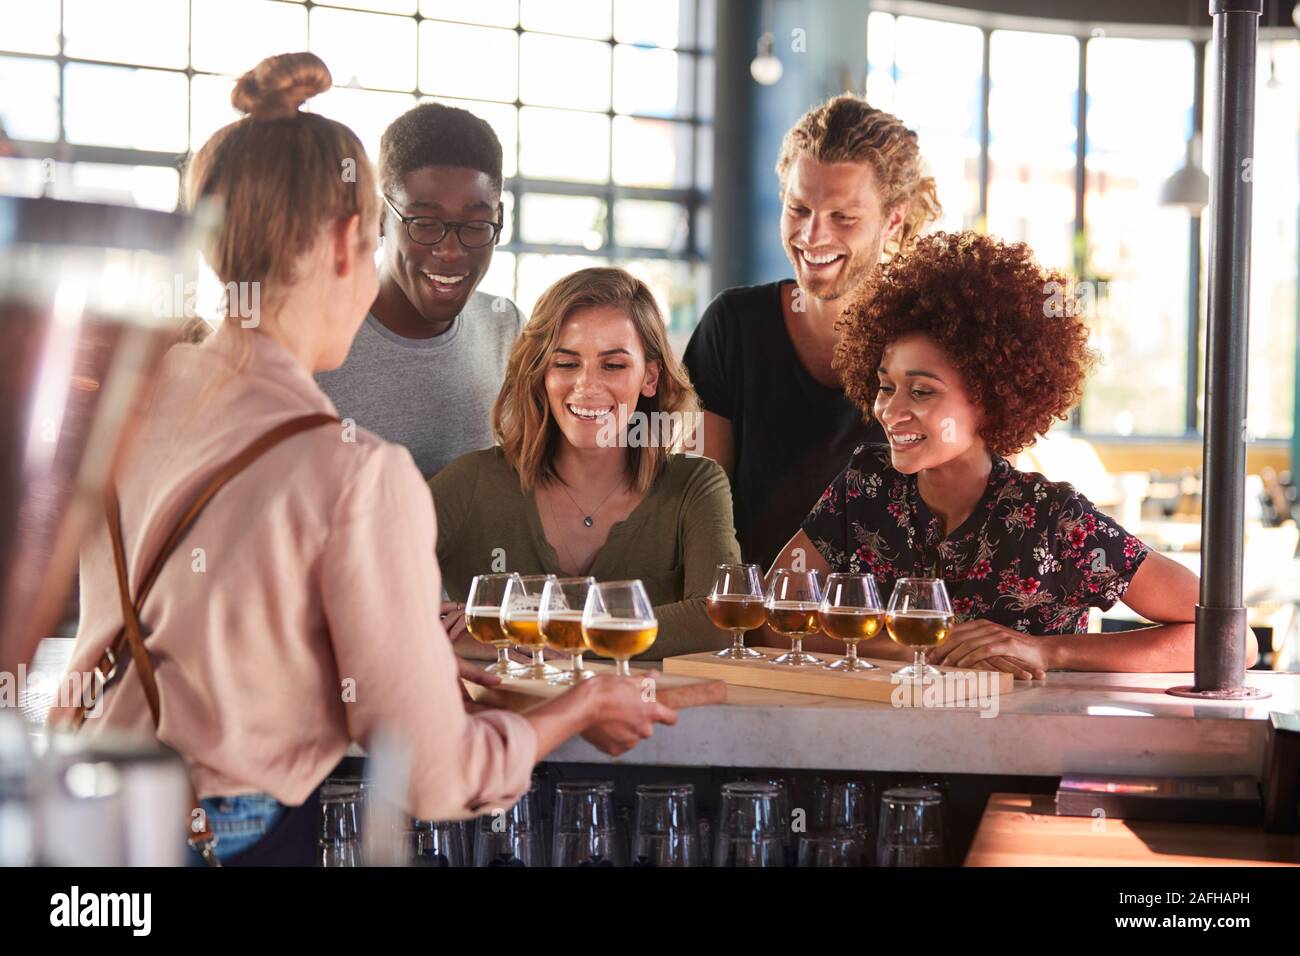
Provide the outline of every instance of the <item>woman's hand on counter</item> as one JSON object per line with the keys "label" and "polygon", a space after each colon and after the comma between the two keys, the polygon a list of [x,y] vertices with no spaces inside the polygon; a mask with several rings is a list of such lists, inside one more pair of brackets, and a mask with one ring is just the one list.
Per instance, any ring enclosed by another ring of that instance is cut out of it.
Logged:
{"label": "woman's hand on counter", "polygon": [[1041,639],[987,620],[963,621],[956,625],[947,640],[928,655],[928,662],[938,665],[960,668],[983,666],[1014,672],[1018,669],[1027,676],[1021,679],[1042,679],[1051,665],[1047,658],[1048,644]]}
{"label": "woman's hand on counter", "polygon": [[1028,681],[1041,678],[1035,678],[1034,672],[1029,665],[1017,658],[999,655],[987,659],[979,664],[975,665],[975,669],[988,669],[1011,673],[1015,679]]}

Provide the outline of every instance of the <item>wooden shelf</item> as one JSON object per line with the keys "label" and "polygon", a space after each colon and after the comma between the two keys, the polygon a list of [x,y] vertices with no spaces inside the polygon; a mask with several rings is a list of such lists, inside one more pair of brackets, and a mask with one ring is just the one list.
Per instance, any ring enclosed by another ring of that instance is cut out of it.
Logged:
{"label": "wooden shelf", "polygon": [[1300,866],[1300,835],[1268,834],[1258,827],[1056,816],[1053,796],[995,792],[990,797],[964,865],[973,866]]}

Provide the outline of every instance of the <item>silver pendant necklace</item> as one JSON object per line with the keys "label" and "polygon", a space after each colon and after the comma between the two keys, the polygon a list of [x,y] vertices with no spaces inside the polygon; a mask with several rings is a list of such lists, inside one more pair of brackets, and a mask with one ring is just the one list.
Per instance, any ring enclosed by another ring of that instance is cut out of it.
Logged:
{"label": "silver pendant necklace", "polygon": [[566,484],[560,479],[559,485],[569,499],[574,505],[577,510],[583,517],[583,522],[586,527],[591,528],[594,524],[594,517],[609,499],[613,493],[623,486],[624,482],[621,479],[602,500],[598,506],[589,514],[583,509],[569,491]]}

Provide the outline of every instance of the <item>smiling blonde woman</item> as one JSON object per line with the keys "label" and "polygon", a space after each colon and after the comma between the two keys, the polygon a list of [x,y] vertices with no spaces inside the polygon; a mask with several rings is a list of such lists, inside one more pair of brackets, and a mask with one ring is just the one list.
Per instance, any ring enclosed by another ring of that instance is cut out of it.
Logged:
{"label": "smiling blonde woman", "polygon": [[[643,657],[652,659],[724,646],[730,638],[710,625],[704,605],[717,564],[738,561],[729,485],[724,471],[713,461],[680,453],[694,423],[697,401],[687,375],[671,351],[661,313],[647,285],[620,268],[590,268],[560,279],[543,294],[510,357],[505,383],[492,412],[498,446],[462,456],[430,480],[440,531],[437,554],[451,600],[463,603],[473,575],[506,569],[526,574],[590,575],[603,580],[638,578],[644,582],[660,623],[658,641]],[[491,649],[458,639],[463,656],[490,656]],[[454,638],[463,633],[463,620],[454,615],[447,623]]]}

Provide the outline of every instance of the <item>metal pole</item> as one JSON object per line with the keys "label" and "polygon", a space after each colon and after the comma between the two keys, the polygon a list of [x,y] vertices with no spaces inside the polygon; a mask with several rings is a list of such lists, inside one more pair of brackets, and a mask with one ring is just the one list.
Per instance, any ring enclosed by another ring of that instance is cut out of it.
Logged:
{"label": "metal pole", "polygon": [[1202,555],[1200,602],[1196,608],[1195,685],[1170,689],[1174,695],[1221,699],[1268,696],[1264,691],[1244,686],[1247,613],[1242,601],[1247,388],[1248,312],[1255,94],[1256,47],[1263,0],[1211,0],[1218,104],[1212,138],[1215,160],[1211,184],[1203,476]]}
{"label": "metal pole", "polygon": [[[1188,436],[1195,436],[1200,425],[1196,398],[1200,391],[1200,312],[1202,218],[1203,210],[1196,210],[1189,218],[1189,247],[1187,351],[1185,366],[1185,404],[1184,427]],[[1204,104],[1206,72],[1206,41],[1198,40],[1194,42],[1194,71],[1193,136],[1204,142]],[[1202,156],[1196,156],[1197,163],[1203,163]]]}
{"label": "metal pole", "polygon": [[[1075,111],[1076,149],[1074,176],[1074,196],[1075,200],[1072,259],[1075,277],[1081,281],[1092,281],[1093,277],[1088,270],[1088,255],[1086,225],[1087,145],[1088,37],[1079,37]],[[1083,400],[1076,403],[1070,414],[1070,428],[1077,434],[1085,429],[1086,424],[1082,416]]]}
{"label": "metal pole", "polygon": [[716,5],[716,48],[713,156],[713,176],[711,203],[712,243],[710,258],[712,294],[754,281],[751,275],[754,266],[751,159],[753,152],[755,118],[750,63],[754,56],[760,23],[757,3],[728,0]]}

